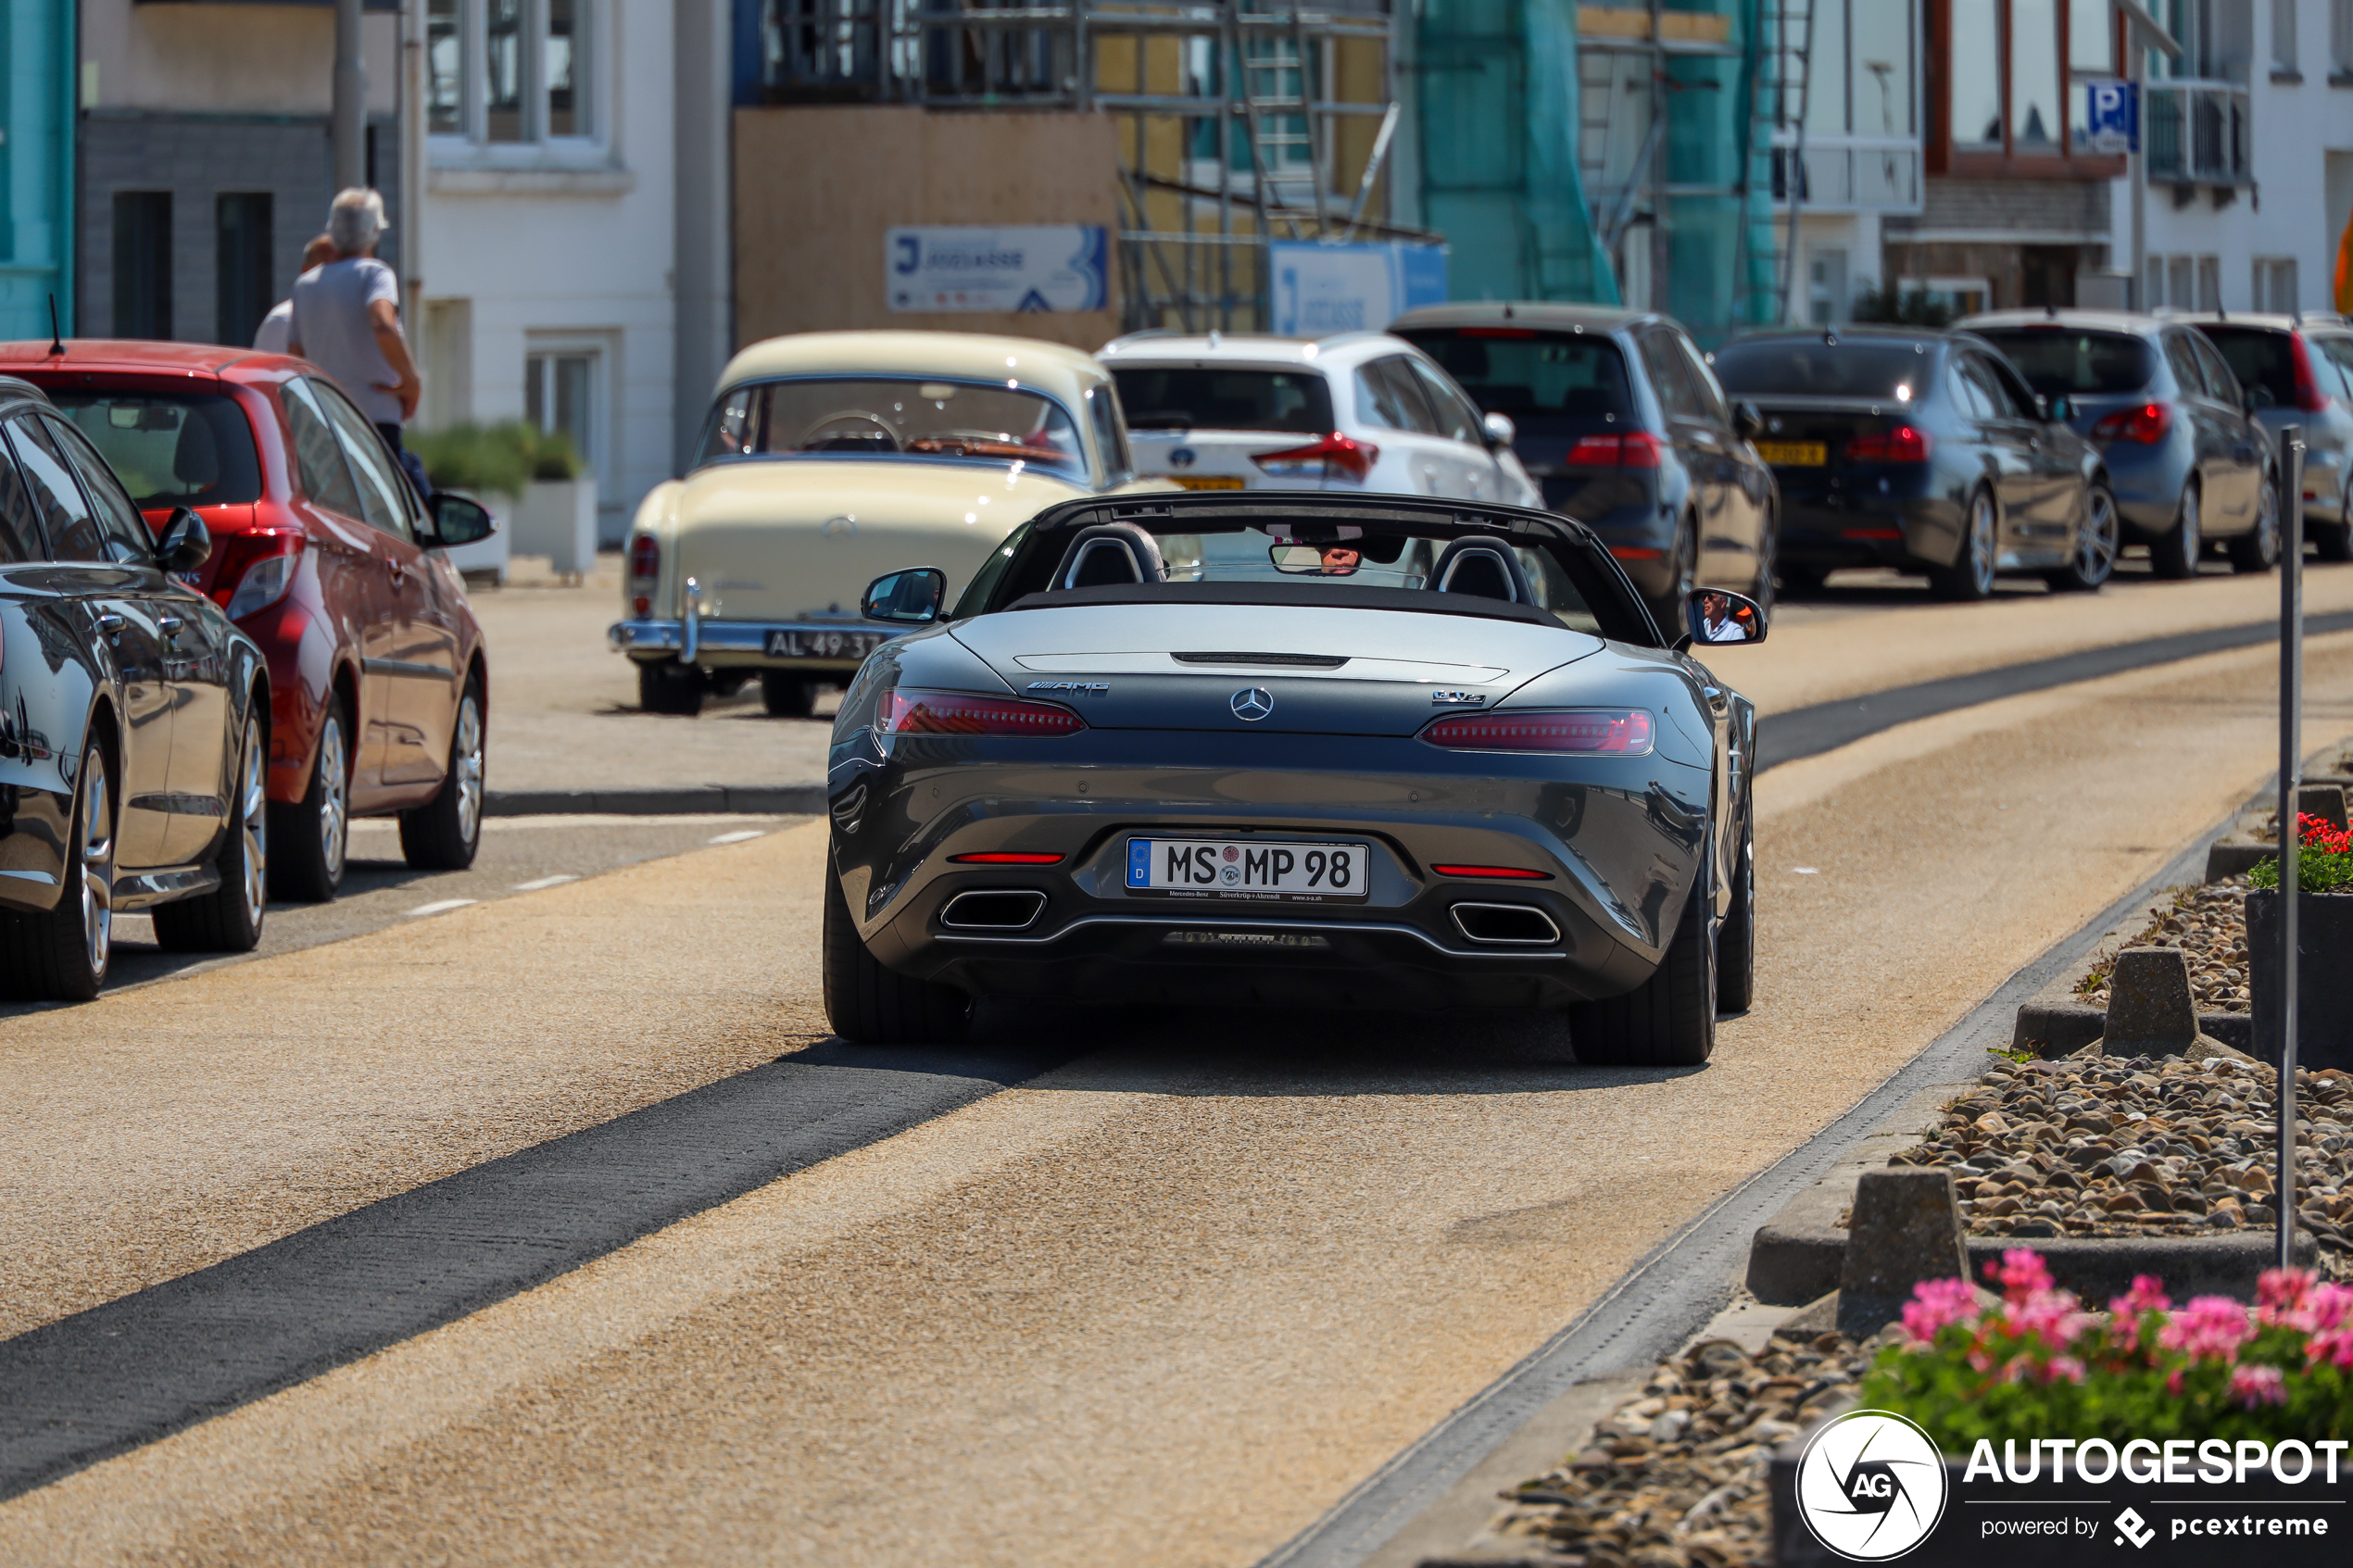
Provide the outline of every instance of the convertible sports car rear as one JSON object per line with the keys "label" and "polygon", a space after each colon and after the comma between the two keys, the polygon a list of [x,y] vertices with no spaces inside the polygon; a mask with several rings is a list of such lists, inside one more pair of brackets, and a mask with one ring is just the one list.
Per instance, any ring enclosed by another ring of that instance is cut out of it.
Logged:
{"label": "convertible sports car rear", "polygon": [[[1046,510],[1005,541],[949,618],[876,649],[845,697],[832,737],[825,977],[834,1026],[849,1038],[906,1041],[953,1036],[975,997],[1033,996],[1114,1003],[1561,1010],[1580,1060],[1668,1064],[1705,1060],[1718,1004],[1748,1005],[1750,705],[1661,637],[1614,560],[1582,526],[1537,511],[1396,498],[1208,495],[1081,501]],[[865,612],[904,621],[937,618],[937,576],[916,569],[877,582]],[[1734,596],[1739,620],[1714,640],[1761,638],[1762,615]]]}

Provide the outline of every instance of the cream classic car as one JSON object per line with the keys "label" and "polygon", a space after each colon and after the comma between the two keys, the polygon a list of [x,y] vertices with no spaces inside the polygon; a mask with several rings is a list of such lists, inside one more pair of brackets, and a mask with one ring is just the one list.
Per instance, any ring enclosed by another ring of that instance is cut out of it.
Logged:
{"label": "cream classic car", "polygon": [[731,690],[756,672],[771,714],[807,715],[819,685],[845,683],[872,647],[905,628],[862,620],[861,597],[874,578],[909,565],[937,566],[948,573],[950,603],[1013,527],[1053,503],[1119,489],[1164,490],[1164,483],[1134,483],[1125,428],[1111,376],[1083,351],[1042,341],[953,332],[876,331],[794,334],[742,350],[726,367],[693,470],[652,491],[639,508],[628,540],[622,619],[608,637],[637,664],[641,705],[649,712],[695,713],[710,690]]}

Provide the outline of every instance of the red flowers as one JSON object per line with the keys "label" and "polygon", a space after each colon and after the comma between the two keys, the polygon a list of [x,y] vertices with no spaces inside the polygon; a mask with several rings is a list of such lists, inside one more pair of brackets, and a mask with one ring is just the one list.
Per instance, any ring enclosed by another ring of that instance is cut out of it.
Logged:
{"label": "red flowers", "polygon": [[2336,829],[2327,819],[2299,812],[2297,819],[2297,839],[2300,844],[2328,854],[2353,854],[2353,831]]}

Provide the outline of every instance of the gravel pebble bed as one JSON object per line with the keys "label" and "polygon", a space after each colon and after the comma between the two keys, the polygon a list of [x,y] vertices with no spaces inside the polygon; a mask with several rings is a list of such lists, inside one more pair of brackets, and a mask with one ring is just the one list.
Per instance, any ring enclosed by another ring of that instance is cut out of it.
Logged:
{"label": "gravel pebble bed", "polygon": [[[2127,945],[2136,947],[2173,947],[2183,949],[2188,965],[2194,1004],[2200,1012],[2246,1012],[2251,1009],[2251,985],[2244,903],[2248,885],[2243,877],[2182,891],[2168,907],[2152,908],[2148,922]],[[2108,1006],[2112,961],[2094,966],[2077,990],[2078,1000],[2102,1010]]]}
{"label": "gravel pebble bed", "polygon": [[[1972,1235],[2021,1236],[2094,1236],[2225,1231],[2273,1223],[2275,1071],[2267,1065],[2222,1058],[2194,1064],[2181,1059],[2077,1057],[1989,1070],[1973,1092],[1951,1101],[1930,1141],[1895,1155],[1890,1163],[1955,1167],[1961,1210]],[[2334,1069],[2298,1073],[2298,1218],[2328,1253],[2353,1249],[2353,1077]]]}
{"label": "gravel pebble bed", "polygon": [[1516,1548],[1526,1561],[1595,1568],[1728,1568],[1769,1561],[1771,1524],[1768,1473],[1772,1451],[1829,1407],[1851,1397],[1877,1348],[1831,1333],[1803,1343],[1778,1336],[1754,1359],[1730,1340],[1708,1340],[1661,1364],[1644,1388],[1597,1424],[1590,1446],[1556,1469],[1504,1495],[1510,1506],[1491,1524],[1479,1555]]}

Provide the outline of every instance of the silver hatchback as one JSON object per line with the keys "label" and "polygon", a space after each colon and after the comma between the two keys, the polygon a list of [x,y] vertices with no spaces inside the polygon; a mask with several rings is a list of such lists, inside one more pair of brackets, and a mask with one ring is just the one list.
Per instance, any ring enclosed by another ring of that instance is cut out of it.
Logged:
{"label": "silver hatchback", "polygon": [[2353,560],[2353,323],[2335,314],[2252,315],[2217,313],[2194,319],[2194,324],[2218,348],[2249,395],[2257,418],[2275,437],[2287,425],[2302,426],[2306,448],[2304,481],[2305,535],[2324,560]]}

